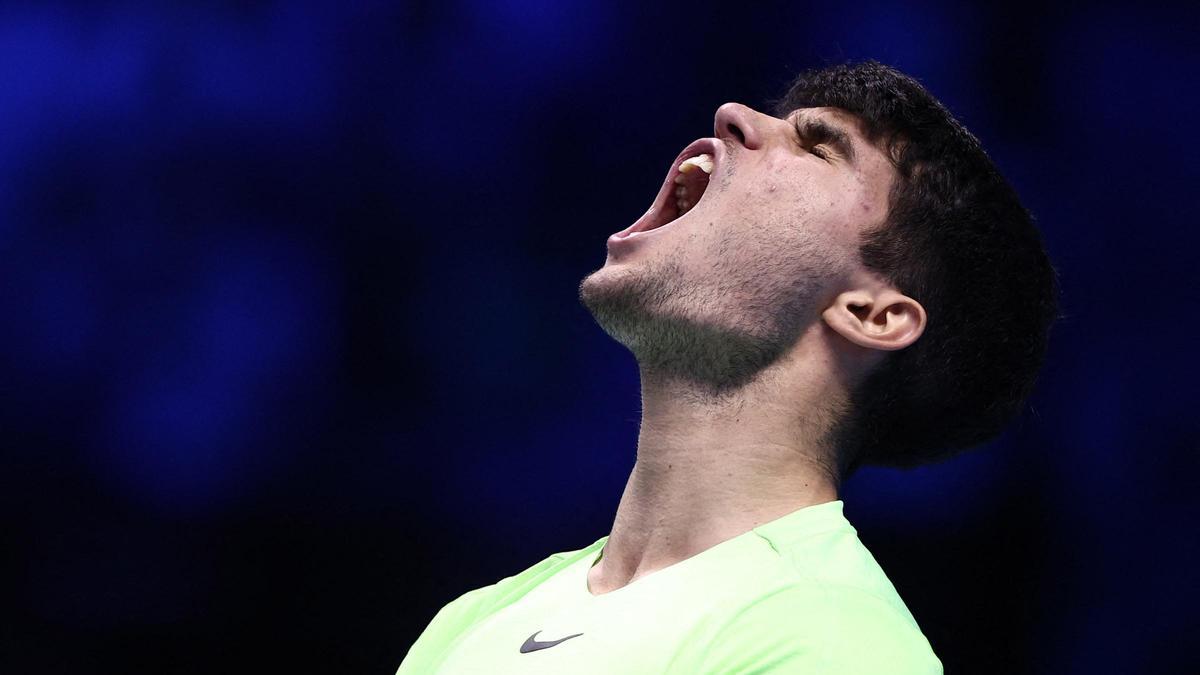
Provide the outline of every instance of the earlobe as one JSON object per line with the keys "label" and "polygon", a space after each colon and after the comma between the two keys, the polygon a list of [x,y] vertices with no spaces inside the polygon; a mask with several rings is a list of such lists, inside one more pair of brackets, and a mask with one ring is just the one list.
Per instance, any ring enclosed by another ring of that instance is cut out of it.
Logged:
{"label": "earlobe", "polygon": [[924,308],[917,301],[890,288],[873,291],[856,290],[843,293],[821,314],[827,325],[850,342],[865,348],[889,351],[903,349],[917,340],[923,332],[927,319]]}

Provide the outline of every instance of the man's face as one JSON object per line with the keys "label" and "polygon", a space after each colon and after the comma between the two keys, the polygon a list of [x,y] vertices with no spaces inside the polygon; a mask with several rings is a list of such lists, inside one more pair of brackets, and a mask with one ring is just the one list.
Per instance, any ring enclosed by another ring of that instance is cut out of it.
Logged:
{"label": "man's face", "polygon": [[[739,388],[786,353],[858,267],[859,234],[886,219],[888,193],[896,174],[884,153],[864,140],[855,116],[836,108],[803,108],[780,120],[735,103],[717,109],[714,138],[696,140],[675,160],[650,210],[630,227],[609,237],[606,264],[580,282],[580,298],[604,329],[633,352],[643,370],[690,382],[715,395]],[[796,121],[821,123],[836,135],[841,131],[850,151],[822,134],[799,138]],[[711,156],[711,175],[704,174],[704,166],[687,167],[684,160],[702,154]]]}

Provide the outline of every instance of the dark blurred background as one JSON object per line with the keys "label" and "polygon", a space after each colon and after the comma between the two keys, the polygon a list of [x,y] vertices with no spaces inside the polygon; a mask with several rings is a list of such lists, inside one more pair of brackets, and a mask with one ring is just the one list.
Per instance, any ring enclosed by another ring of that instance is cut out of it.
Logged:
{"label": "dark blurred background", "polygon": [[7,3],[0,7],[0,406],[3,550],[0,554],[0,671],[7,673],[392,672],[435,611],[455,596],[606,535],[634,456],[639,407],[636,365],[576,301],[578,280],[605,262],[605,239],[644,212],[677,151],[711,131],[714,109],[730,99],[760,107],[803,68],[874,57],[916,76],[977,134],[1039,221],[1062,277],[1064,310],[1042,380],[1025,416],[999,440],[944,464],[908,471],[866,469],[845,487],[846,512],[904,597],[950,673],[1199,673],[1197,339],[1197,11],[1137,4],[765,3],[474,2],[262,3]]}

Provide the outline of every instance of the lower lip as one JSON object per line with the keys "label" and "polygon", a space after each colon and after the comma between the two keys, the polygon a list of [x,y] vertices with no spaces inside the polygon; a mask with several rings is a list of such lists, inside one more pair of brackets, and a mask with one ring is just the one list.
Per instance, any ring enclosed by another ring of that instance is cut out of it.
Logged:
{"label": "lower lip", "polygon": [[656,232],[663,229],[669,225],[669,224],[649,230],[625,233],[618,232],[610,236],[607,241],[607,245],[609,249],[615,248],[619,249],[634,246],[639,242],[651,236]]}

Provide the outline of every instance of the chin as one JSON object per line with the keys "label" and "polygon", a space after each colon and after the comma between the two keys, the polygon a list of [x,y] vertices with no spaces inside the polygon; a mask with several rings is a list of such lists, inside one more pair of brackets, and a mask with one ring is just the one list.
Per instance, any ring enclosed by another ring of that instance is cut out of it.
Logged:
{"label": "chin", "polygon": [[602,302],[623,294],[628,293],[633,280],[633,274],[628,265],[618,263],[610,264],[607,260],[605,266],[590,273],[581,280],[579,287],[579,298],[586,306],[593,302]]}

